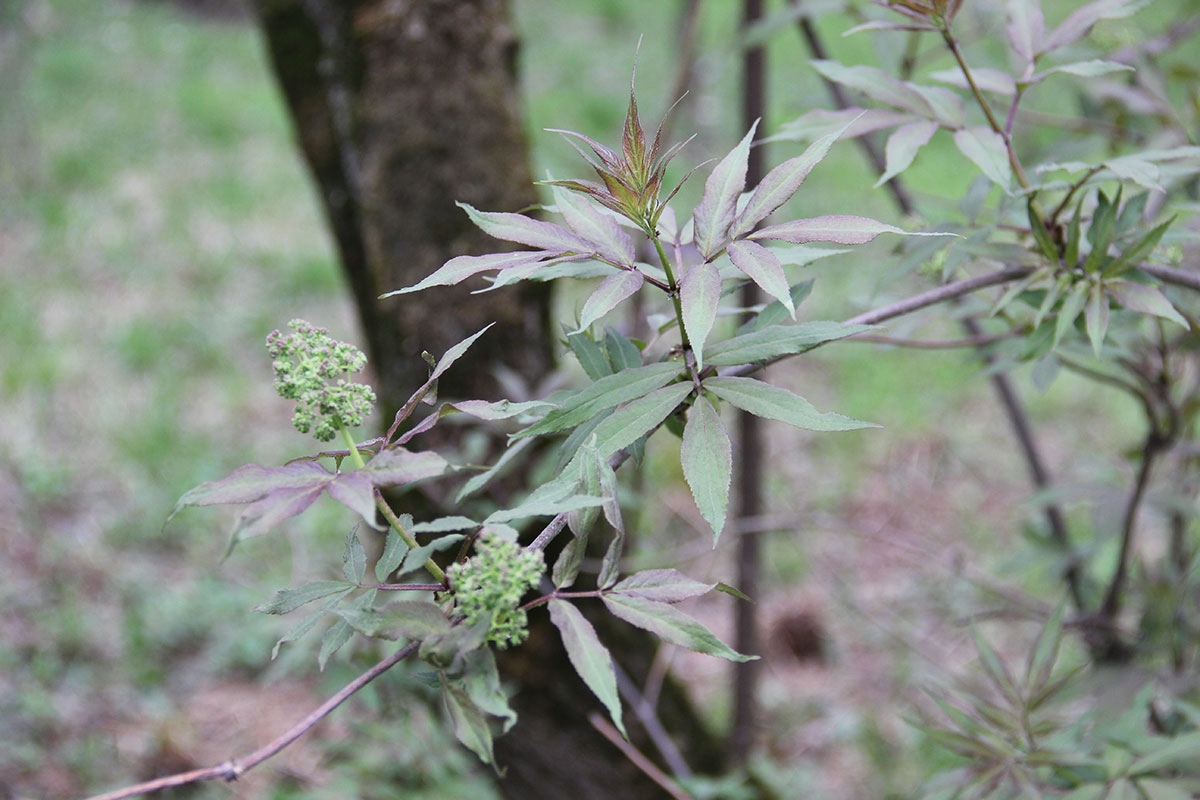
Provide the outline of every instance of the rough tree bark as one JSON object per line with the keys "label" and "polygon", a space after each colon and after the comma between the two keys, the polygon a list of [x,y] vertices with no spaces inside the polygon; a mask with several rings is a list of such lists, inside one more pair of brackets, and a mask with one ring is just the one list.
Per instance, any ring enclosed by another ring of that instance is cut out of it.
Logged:
{"label": "rough tree bark", "polygon": [[[378,302],[378,294],[414,283],[454,255],[495,251],[497,243],[474,228],[454,203],[457,199],[487,210],[517,210],[535,202],[515,90],[515,41],[502,0],[254,0],[276,72],[293,116],[300,143],[318,184],[344,269],[355,298],[382,398],[404,399],[426,376],[420,350],[438,353],[492,321],[499,322],[442,381],[442,394],[487,398],[498,394],[491,366],[504,365],[533,382],[551,367],[547,289],[538,285],[477,295],[456,287]],[[666,794],[634,767],[586,721],[587,711],[598,707],[569,664],[549,624],[536,626],[529,642],[503,659],[505,677],[517,683],[518,728],[497,741],[497,758],[509,770],[499,786],[507,797],[523,799],[662,798]],[[721,753],[680,691],[665,691],[659,707],[667,726],[684,733],[681,744],[685,754],[711,770],[720,765]],[[625,632],[600,633],[628,658],[624,668],[634,677],[645,674],[653,644],[618,623]],[[615,635],[630,637],[625,647],[616,646]]]}

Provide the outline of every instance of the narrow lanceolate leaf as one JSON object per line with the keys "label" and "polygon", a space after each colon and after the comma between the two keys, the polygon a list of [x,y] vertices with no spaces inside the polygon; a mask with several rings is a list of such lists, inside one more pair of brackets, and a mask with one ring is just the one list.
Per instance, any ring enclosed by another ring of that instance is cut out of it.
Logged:
{"label": "narrow lanceolate leaf", "polygon": [[927,144],[939,127],[938,123],[933,121],[921,121],[907,124],[899,127],[889,137],[886,144],[886,169],[874,186],[878,187],[905,170],[913,161],[920,148]]}
{"label": "narrow lanceolate leaf", "polygon": [[349,535],[343,557],[343,574],[350,583],[361,584],[365,578],[366,558],[365,550],[357,536],[357,530],[353,530]]}
{"label": "narrow lanceolate leaf", "polygon": [[526,501],[514,508],[495,511],[484,520],[484,525],[504,523],[536,516],[552,516],[561,513],[589,507],[598,507],[604,504],[604,498],[595,496],[579,494],[559,499],[534,499]]}
{"label": "narrow lanceolate leaf", "polygon": [[569,229],[594,248],[597,253],[608,261],[624,266],[633,266],[635,255],[633,239],[619,225],[613,216],[599,209],[580,194],[555,187],[554,193],[556,204]]}
{"label": "narrow lanceolate leaf", "polygon": [[877,329],[868,325],[853,325],[830,321],[812,321],[788,325],[771,325],[721,341],[713,346],[705,358],[709,366],[734,366],[766,360],[779,356],[803,352],[819,344]]}
{"label": "narrow lanceolate leaf", "polygon": [[1044,36],[1044,21],[1039,0],[1008,0],[1008,37],[1013,50],[1022,60],[1024,64],[1031,65],[1042,47]]}
{"label": "narrow lanceolate leaf", "polygon": [[[381,583],[387,582],[391,573],[396,570],[409,550],[408,546],[395,530],[389,529],[385,538],[384,550],[376,562],[375,573],[377,580]],[[406,522],[411,523],[411,516],[405,515],[408,519],[402,519],[402,524]]]}
{"label": "narrow lanceolate leaf", "polygon": [[1188,323],[1178,312],[1170,302],[1156,287],[1124,280],[1105,282],[1106,291],[1122,306],[1132,310],[1150,314],[1176,322],[1185,328],[1189,327]]}
{"label": "narrow lanceolate leaf", "polygon": [[352,475],[362,475],[374,486],[395,486],[413,483],[425,479],[442,475],[449,469],[450,465],[443,457],[433,451],[410,451],[397,446],[383,451],[376,456],[361,469],[347,474]]}
{"label": "narrow lanceolate leaf", "polygon": [[750,378],[718,376],[706,379],[703,386],[720,398],[743,410],[758,416],[783,422],[804,429],[818,431],[843,431],[879,426],[875,424],[854,419],[830,412],[818,412],[807,400],[784,389]]}
{"label": "narrow lanceolate leaf", "polygon": [[724,246],[730,226],[734,221],[737,201],[744,187],[750,144],[757,126],[757,120],[740,143],[718,163],[706,181],[701,199],[694,212],[694,240],[703,258],[709,258]]}
{"label": "narrow lanceolate leaf", "polygon": [[832,60],[814,60],[809,63],[826,79],[863,93],[875,100],[900,109],[913,112],[922,117],[935,117],[934,110],[920,92],[898,80],[882,69],[862,65],[848,66]]}
{"label": "narrow lanceolate leaf", "polygon": [[[971,73],[977,87],[982,90],[1010,96],[1016,92],[1016,82],[1008,73],[995,69],[983,67],[972,67]],[[962,89],[970,89],[969,85],[960,68],[930,72],[929,77],[934,80],[952,85]]]}
{"label": "narrow lanceolate leaf", "polygon": [[1004,137],[984,125],[974,128],[959,130],[954,135],[955,144],[962,153],[980,168],[984,175],[1000,186],[1005,192],[1009,192],[1009,186],[1011,182],[1011,166]]}
{"label": "narrow lanceolate leaf", "polygon": [[732,451],[729,437],[717,411],[707,399],[700,395],[689,410],[683,436],[680,455],[683,473],[699,510],[714,532],[714,548],[725,524],[732,475]]}
{"label": "narrow lanceolate leaf", "polygon": [[494,759],[492,734],[485,716],[472,701],[463,688],[447,680],[442,672],[441,677],[443,695],[452,723],[456,738],[486,764],[492,764]]}
{"label": "narrow lanceolate leaf", "polygon": [[431,636],[449,631],[451,626],[444,613],[436,604],[426,601],[399,600],[391,602],[379,609],[344,610],[337,612],[358,631],[371,638],[423,640]]}
{"label": "narrow lanceolate leaf", "polygon": [[262,613],[276,615],[286,614],[300,607],[316,600],[334,595],[343,595],[354,589],[354,585],[339,581],[316,581],[297,588],[290,588],[277,591],[271,600],[257,606],[253,610]]}
{"label": "narrow lanceolate leaf", "polygon": [[663,640],[691,650],[740,662],[755,660],[758,656],[749,656],[738,653],[720,640],[707,628],[672,605],[640,597],[611,593],[605,593],[601,598],[611,613],[631,624],[652,632]]}
{"label": "narrow lanceolate leaf", "polygon": [[258,500],[276,491],[285,490],[302,490],[320,486],[333,479],[334,475],[317,463],[308,461],[299,461],[280,467],[265,467],[254,464],[245,465],[236,469],[224,479],[203,483],[185,493],[178,501],[172,512],[172,516],[185,507],[246,503]]}
{"label": "narrow lanceolate leaf", "polygon": [[1062,639],[1063,619],[1066,607],[1065,598],[1057,607],[1041,630],[1029,654],[1026,666],[1025,686],[1030,688],[1039,690],[1048,684]]}
{"label": "narrow lanceolate leaf", "polygon": [[468,695],[480,710],[490,715],[503,719],[501,733],[507,733],[516,722],[517,716],[510,706],[508,697],[501,683],[493,652],[487,648],[479,648],[462,653],[464,668],[461,679]]}
{"label": "narrow lanceolate leaf", "polygon": [[850,215],[830,215],[797,220],[761,229],[749,235],[750,239],[768,239],[785,241],[795,244],[802,244],[814,242],[830,242],[852,245],[867,243],[883,233],[917,236],[954,236],[947,233],[908,232],[896,227],[873,219]]}
{"label": "narrow lanceolate leaf", "polygon": [[747,233],[791,198],[803,183],[811,171],[827,154],[830,148],[862,114],[861,113],[840,128],[814,141],[801,155],[788,160],[771,170],[756,187],[734,225],[731,235],[735,239]]}
{"label": "narrow lanceolate leaf", "polygon": [[595,417],[598,413],[642,396],[671,382],[682,370],[678,363],[661,362],[627,370],[600,378],[589,386],[565,400],[559,408],[547,414],[543,419],[526,429],[515,434],[513,438],[530,437],[572,428]]}
{"label": "narrow lanceolate leaf", "polygon": [[622,580],[611,588],[611,592],[662,602],[673,603],[702,595],[715,588],[716,584],[705,583],[692,579],[674,569],[651,569],[638,572]]}
{"label": "narrow lanceolate leaf", "polygon": [[1096,282],[1091,287],[1089,299],[1085,314],[1086,330],[1095,355],[1099,359],[1103,341],[1106,335],[1109,319],[1109,301],[1100,282]]}
{"label": "narrow lanceolate leaf", "polygon": [[784,305],[794,320],[795,309],[791,299],[790,288],[787,277],[779,260],[771,250],[757,243],[748,241],[734,241],[729,243],[727,251],[734,265],[753,280],[764,292]]}
{"label": "narrow lanceolate leaf", "polygon": [[1053,67],[1035,75],[1033,81],[1040,81],[1051,74],[1061,72],[1084,77],[1094,77],[1120,71],[1131,71],[1135,68],[1125,64],[1097,59],[1065,64]]}
{"label": "narrow lanceolate leaf", "polygon": [[721,280],[718,269],[714,264],[706,262],[692,266],[683,279],[680,294],[680,301],[682,309],[682,323],[695,356],[697,369],[703,367],[703,351],[704,343],[715,321],[721,293]]}
{"label": "narrow lanceolate leaf", "polygon": [[517,213],[501,212],[481,212],[466,203],[455,203],[466,212],[473,222],[482,230],[495,238],[510,241],[545,250],[562,251],[581,253],[594,252],[594,248],[570,231],[560,225],[533,219]]}
{"label": "narrow lanceolate leaf", "polygon": [[417,406],[435,386],[440,376],[468,350],[472,344],[492,326],[494,322],[485,326],[474,334],[448,349],[437,363],[426,382],[414,392],[397,413],[384,438],[385,445],[390,442],[402,422],[410,416]]}
{"label": "narrow lanceolate leaf", "polygon": [[1057,318],[1053,342],[1056,347],[1067,332],[1072,329],[1078,316],[1083,309],[1088,297],[1088,282],[1080,282],[1074,286],[1064,299]]}
{"label": "narrow lanceolate leaf", "polygon": [[1074,42],[1086,35],[1093,25],[1101,19],[1116,18],[1128,16],[1146,4],[1140,0],[1094,0],[1075,11],[1045,38],[1040,52],[1048,52]]}
{"label": "narrow lanceolate leaf", "polygon": [[1143,260],[1151,254],[1175,218],[1171,219],[1156,227],[1135,244],[1128,248],[1102,271],[1104,277],[1117,277],[1140,265]]}
{"label": "narrow lanceolate leaf", "polygon": [[636,270],[623,270],[604,279],[589,296],[581,311],[580,328],[585,329],[613,309],[620,303],[637,292],[644,283],[644,275]]}
{"label": "narrow lanceolate leaf", "polygon": [[662,423],[692,391],[691,383],[682,382],[661,388],[618,409],[597,426],[594,432],[596,448],[602,457],[606,458],[627,447]]}
{"label": "narrow lanceolate leaf", "polygon": [[593,626],[571,603],[558,599],[551,599],[548,605],[551,622],[558,628],[570,662],[585,684],[605,706],[616,727],[625,735],[621,705],[616,683],[615,671],[610,653],[599,640]]}
{"label": "narrow lanceolate leaf", "polygon": [[562,253],[560,249],[544,251],[500,253],[477,256],[461,256],[453,258],[416,284],[381,295],[380,299],[402,294],[421,291],[430,287],[454,285],[476,274],[493,270],[500,270],[533,264]]}

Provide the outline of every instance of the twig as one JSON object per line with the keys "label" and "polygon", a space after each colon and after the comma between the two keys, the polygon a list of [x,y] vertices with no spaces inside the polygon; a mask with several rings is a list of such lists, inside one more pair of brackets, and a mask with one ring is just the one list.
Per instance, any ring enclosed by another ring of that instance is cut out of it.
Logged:
{"label": "twig", "polygon": [[884,307],[860,314],[845,321],[845,324],[875,324],[988,287],[1010,282],[1027,276],[1031,270],[1023,267],[1011,267],[947,284]]}
{"label": "twig", "polygon": [[696,800],[692,796],[684,791],[680,786],[620,735],[618,731],[597,712],[591,712],[588,716],[589,723],[612,744],[619,749],[628,760],[675,800]]}
{"label": "twig", "polygon": [[382,674],[416,651],[419,644],[414,642],[406,645],[369,669],[313,711],[281,736],[259,749],[244,757],[231,759],[221,764],[210,767],[172,775],[94,796],[87,800],[118,800],[191,783],[219,778],[228,782],[233,781],[249,770],[278,753],[305,734],[346,700]]}
{"label": "twig", "polygon": [[1142,449],[1141,463],[1135,484],[1127,502],[1123,519],[1121,544],[1115,571],[1107,590],[1100,612],[1102,616],[1109,620],[1114,620],[1120,610],[1122,593],[1128,570],[1129,555],[1136,530],[1136,518],[1138,509],[1144,497],[1154,463],[1166,443],[1158,431],[1153,430],[1148,434]]}
{"label": "twig", "polygon": [[1200,292],[1200,274],[1194,273],[1171,267],[1147,264],[1140,264],[1138,269],[1167,283],[1195,291]]}
{"label": "twig", "polygon": [[677,776],[684,779],[690,779],[693,773],[670,735],[663,726],[656,713],[653,704],[640,692],[635,684],[620,666],[614,663],[617,684],[619,692],[629,704],[669,769]]}
{"label": "twig", "polygon": [[945,340],[926,340],[892,337],[881,335],[862,334],[845,338],[846,342],[863,342],[918,349],[936,349],[979,348],[1021,335],[1022,331],[1015,329],[1004,333],[988,335],[983,335]]}

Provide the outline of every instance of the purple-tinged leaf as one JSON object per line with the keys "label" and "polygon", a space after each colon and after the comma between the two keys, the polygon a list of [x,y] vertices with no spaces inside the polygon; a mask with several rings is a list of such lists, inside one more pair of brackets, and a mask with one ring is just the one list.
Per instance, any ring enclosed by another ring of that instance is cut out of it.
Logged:
{"label": "purple-tinged leaf", "polygon": [[588,156],[581,151],[570,137],[584,142],[592,149],[601,161],[600,165],[609,171],[617,171],[620,166],[620,158],[615,151],[583,134],[568,130],[548,128],[547,132],[559,133],[589,161],[594,168],[598,166]]}
{"label": "purple-tinged leaf", "polygon": [[844,431],[880,426],[830,412],[820,413],[805,399],[779,387],[752,378],[718,376],[705,379],[703,386],[718,397],[743,410],[758,416],[783,422],[802,429],[818,431]]}
{"label": "purple-tinged leaf", "polygon": [[1009,188],[1011,181],[1011,166],[1005,141],[1002,135],[985,126],[960,130],[954,133],[955,144],[962,153],[980,168],[984,175],[1000,186],[1006,193],[1010,193]]}
{"label": "purple-tinged leaf", "polygon": [[719,162],[706,181],[701,199],[693,213],[695,242],[703,258],[709,258],[723,247],[727,239],[727,232],[735,217],[737,201],[744,188],[750,145],[758,124],[757,120],[738,145]]}
{"label": "purple-tinged leaf", "polygon": [[396,295],[420,291],[431,287],[454,285],[474,275],[491,270],[500,270],[532,264],[561,254],[561,250],[540,250],[531,252],[526,251],[506,253],[497,253],[479,256],[460,256],[453,258],[415,285],[383,294],[379,299],[383,299]]}
{"label": "purple-tinged leaf", "polygon": [[811,171],[827,154],[831,146],[864,114],[860,113],[838,129],[813,142],[801,155],[788,160],[771,170],[755,188],[733,227],[730,235],[735,239],[750,231],[791,198],[803,183]]}
{"label": "purple-tinged leaf", "polygon": [[404,639],[420,641],[435,635],[448,632],[451,626],[444,613],[437,605],[427,601],[398,600],[389,603],[381,608],[343,609],[336,612],[360,633],[371,638],[390,640]]}
{"label": "purple-tinged leaf", "polygon": [[393,447],[382,452],[365,465],[363,469],[348,473],[348,475],[363,475],[374,487],[404,485],[444,474],[449,468],[449,463],[440,455],[431,451],[418,451],[414,452],[398,447]]}
{"label": "purple-tinged leaf", "polygon": [[823,321],[810,321],[789,325],[767,324],[761,327],[719,342],[712,347],[707,357],[709,366],[736,366],[774,358],[778,356],[803,352],[819,344],[876,329],[872,326],[843,324],[839,322]]}
{"label": "purple-tinged leaf", "polygon": [[439,377],[468,350],[473,343],[495,323],[490,323],[471,336],[448,349],[437,363],[426,382],[407,400],[405,404],[397,413],[392,424],[383,438],[383,446],[389,443],[403,421],[408,418],[416,407],[435,385]]}
{"label": "purple-tinged leaf", "polygon": [[599,640],[593,626],[572,604],[560,599],[551,599],[548,605],[551,622],[558,628],[569,659],[576,672],[597,698],[605,705],[614,724],[622,734],[626,735],[622,719],[622,710],[616,682],[615,671],[610,653]]}
{"label": "purple-tinged leaf", "polygon": [[1035,74],[1029,82],[1034,83],[1042,81],[1051,74],[1060,72],[1083,77],[1095,77],[1119,71],[1134,71],[1134,68],[1126,64],[1098,59],[1092,59],[1079,62],[1074,62],[1056,66]]}
{"label": "purple-tinged leaf", "polygon": [[[702,394],[688,411],[682,439],[680,459],[685,479],[701,514],[713,530],[713,545],[715,548],[725,524],[732,476],[732,451],[729,436],[716,409]],[[651,599],[669,600],[665,596]]]}
{"label": "purple-tinged leaf", "polygon": [[510,241],[545,250],[569,251],[585,253],[593,250],[583,240],[560,225],[533,219],[520,214],[508,212],[480,212],[468,204],[458,202],[458,206],[464,209],[476,226],[494,238]]}
{"label": "purple-tinged leaf", "polygon": [[660,602],[675,603],[705,594],[714,588],[716,584],[697,581],[673,569],[651,569],[638,572],[622,580],[611,588],[613,592]]}
{"label": "purple-tinged leaf", "polygon": [[732,241],[727,247],[728,254],[734,265],[753,280],[763,291],[783,304],[793,319],[795,318],[795,308],[791,298],[791,290],[787,277],[779,260],[771,250],[755,242],[747,241]]}
{"label": "purple-tinged leaf", "polygon": [[587,259],[593,252],[590,248],[586,253],[571,255],[562,255],[543,261],[510,267],[501,270],[490,280],[490,284],[485,288],[474,290],[472,294],[479,294],[489,292],[524,280],[541,279],[541,273],[556,265],[574,260]]}
{"label": "purple-tinged leaf", "polygon": [[888,139],[886,145],[886,169],[874,186],[879,187],[911,165],[918,151],[928,142],[939,127],[938,122],[926,121],[912,123],[899,127]]}
{"label": "purple-tinged leaf", "polygon": [[184,507],[248,503],[262,498],[275,491],[297,489],[320,488],[335,476],[316,462],[299,461],[280,467],[265,467],[254,464],[245,465],[236,469],[224,479],[204,483],[188,491],[180,498],[172,512],[172,517]]}
{"label": "purple-tinged leaf", "polygon": [[841,244],[854,245],[866,243],[883,233],[890,233],[913,236],[948,236],[954,234],[918,232],[908,232],[894,226],[868,218],[850,215],[831,215],[797,220],[761,229],[751,234],[749,238],[779,240],[797,244],[816,242],[832,242]]}
{"label": "purple-tinged leaf", "polygon": [[1139,186],[1159,192],[1166,192],[1160,182],[1161,170],[1156,164],[1140,158],[1135,154],[1107,159],[1103,164],[1120,179],[1138,184]]}
{"label": "purple-tinged leaf", "polygon": [[252,503],[239,515],[231,535],[229,550],[241,540],[265,534],[281,522],[303,512],[317,500],[325,489],[326,484],[323,480],[320,484],[313,486],[276,489],[261,499]]}
{"label": "purple-tinged leaf", "polygon": [[1033,61],[1042,50],[1044,37],[1044,20],[1040,5],[1040,0],[1008,0],[1008,15],[1007,34],[1012,49],[1020,58],[1027,71],[1032,69]]}
{"label": "purple-tinged leaf", "polygon": [[1153,315],[1176,322],[1185,328],[1189,328],[1187,321],[1182,317],[1167,298],[1156,287],[1124,280],[1113,280],[1104,282],[1105,289],[1124,308]]}
{"label": "purple-tinged leaf", "polygon": [[912,115],[885,109],[866,109],[853,107],[837,111],[815,109],[784,125],[772,136],[766,137],[763,141],[813,141],[833,131],[841,129],[849,123],[841,138],[847,139],[914,120]]}
{"label": "purple-tinged leaf", "polygon": [[573,428],[595,418],[599,413],[643,396],[672,382],[682,370],[679,362],[659,362],[654,364],[628,369],[601,378],[563,400],[561,406],[530,427],[516,434],[513,438],[535,436]]}
{"label": "purple-tinged leaf", "polygon": [[841,34],[846,37],[859,32],[871,30],[914,31],[929,31],[936,32],[937,28],[931,25],[916,23],[902,23],[879,20],[876,20],[858,25]]}
{"label": "purple-tinged leaf", "polygon": [[469,400],[449,403],[448,407],[479,419],[492,421],[512,418],[533,410],[553,407],[553,404],[545,401],[534,401],[514,402],[507,400],[503,400],[491,402],[482,400]]}
{"label": "purple-tinged leaf", "polygon": [[606,593],[601,598],[611,613],[629,623],[654,633],[664,641],[678,645],[694,651],[741,662],[753,660],[758,656],[749,656],[738,653],[726,645],[701,623],[685,614],[672,605],[638,597]]}
{"label": "purple-tinged leaf", "polygon": [[966,118],[965,105],[962,97],[957,93],[940,86],[926,86],[910,83],[906,83],[909,87],[923,96],[933,110],[933,120],[948,128],[953,129],[961,128],[965,124]]}
{"label": "purple-tinged leaf", "polygon": [[[1010,96],[1016,93],[1016,83],[1012,76],[1007,73],[997,69],[983,67],[971,69],[972,76],[978,88],[984,91]],[[970,89],[969,85],[960,69],[949,69],[931,72],[928,77],[934,80],[954,86],[961,89]]]}
{"label": "purple-tinged leaf", "polygon": [[929,118],[934,116],[934,110],[922,94],[882,69],[862,65],[848,66],[832,60],[814,60],[809,63],[826,79],[860,92],[879,102]]}
{"label": "purple-tinged leaf", "polygon": [[604,279],[589,296],[581,311],[580,330],[585,329],[616,307],[620,303],[637,292],[644,283],[644,275],[636,270],[623,270]]}
{"label": "purple-tinged leaf", "polygon": [[563,189],[556,188],[554,193],[557,207],[569,229],[588,244],[601,256],[609,261],[622,266],[632,266],[635,259],[635,251],[633,239],[619,225],[616,219],[610,214],[600,210],[579,194]]}
{"label": "purple-tinged leaf", "polygon": [[1043,40],[1039,52],[1046,53],[1072,43],[1085,36],[1096,23],[1102,19],[1120,18],[1131,15],[1146,4],[1143,0],[1098,0],[1076,10]]}
{"label": "purple-tinged leaf", "polygon": [[695,356],[697,368],[702,368],[704,343],[715,321],[721,293],[722,283],[717,266],[709,262],[702,262],[691,267],[683,279],[680,291],[680,301],[682,312],[682,322]]}
{"label": "purple-tinged leaf", "polygon": [[362,517],[366,523],[377,530],[383,530],[384,526],[377,524],[375,511],[374,486],[370,478],[361,469],[340,474],[327,484],[329,496]]}

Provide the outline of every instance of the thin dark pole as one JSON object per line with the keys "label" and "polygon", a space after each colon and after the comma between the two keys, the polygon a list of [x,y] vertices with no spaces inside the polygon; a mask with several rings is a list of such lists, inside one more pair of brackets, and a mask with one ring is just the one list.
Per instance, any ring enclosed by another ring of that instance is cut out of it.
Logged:
{"label": "thin dark pole", "polygon": [[[737,432],[739,457],[737,475],[738,519],[757,517],[763,513],[762,482],[763,447],[759,417],[740,411],[737,418]],[[744,764],[755,742],[758,712],[757,695],[760,660],[734,664],[733,724],[730,736],[730,751],[735,764]],[[746,48],[743,57],[742,80],[742,129],[746,130],[765,114],[765,55],[761,44]],[[747,530],[740,533],[737,543],[737,579],[739,588],[753,598],[759,594],[761,570],[760,532]],[[761,649],[757,626],[756,605],[740,601],[736,605],[735,638],[737,651],[757,655]],[[760,145],[750,150],[747,174],[747,187],[757,184],[764,175],[765,147]],[[763,17],[763,0],[743,0],[743,30]],[[760,293],[755,283],[747,281],[741,292],[741,304],[748,307],[760,302]]]}

